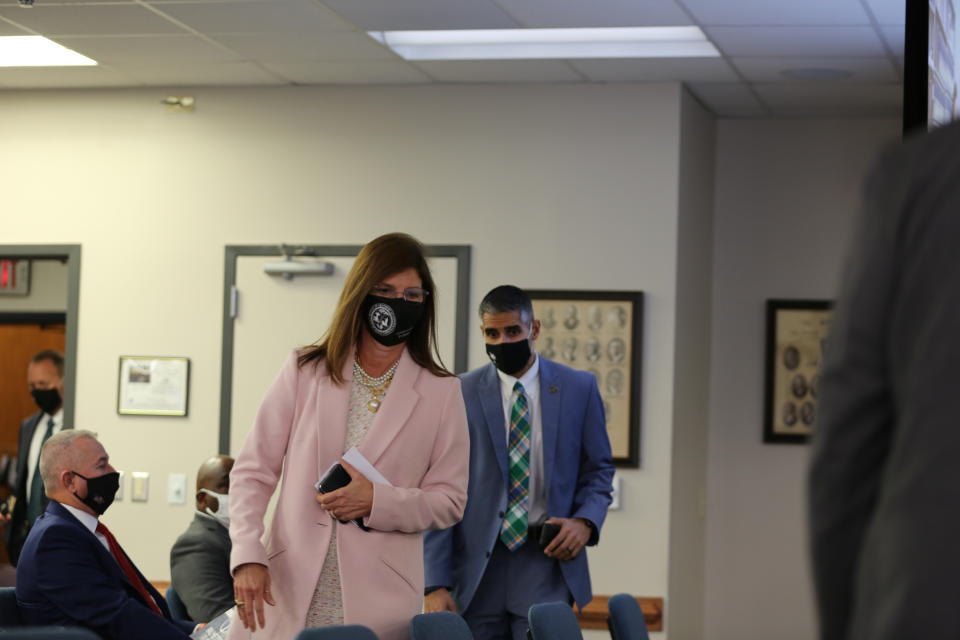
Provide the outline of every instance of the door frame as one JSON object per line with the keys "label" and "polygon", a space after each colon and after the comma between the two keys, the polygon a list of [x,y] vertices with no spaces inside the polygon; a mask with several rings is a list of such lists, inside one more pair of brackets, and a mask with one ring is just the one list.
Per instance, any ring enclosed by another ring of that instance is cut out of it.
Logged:
{"label": "door frame", "polygon": [[[239,310],[239,295],[236,284],[237,258],[250,256],[279,257],[285,255],[279,245],[225,245],[223,301],[220,411],[218,446],[220,455],[229,455],[230,447],[234,353],[234,322]],[[461,373],[467,371],[471,259],[471,247],[467,245],[425,245],[426,257],[448,257],[457,259],[457,293],[455,307],[454,348],[454,373]],[[364,245],[296,245],[297,255],[316,257],[356,257]]]}
{"label": "door frame", "polygon": [[[28,259],[59,259],[67,262],[67,295],[65,321],[66,327],[64,361],[64,425],[74,426],[75,421],[77,351],[78,338],[81,248],[80,244],[56,245],[40,245],[19,244],[15,245],[0,245],[0,256],[5,258]],[[44,316],[52,314],[8,312],[4,316]]]}

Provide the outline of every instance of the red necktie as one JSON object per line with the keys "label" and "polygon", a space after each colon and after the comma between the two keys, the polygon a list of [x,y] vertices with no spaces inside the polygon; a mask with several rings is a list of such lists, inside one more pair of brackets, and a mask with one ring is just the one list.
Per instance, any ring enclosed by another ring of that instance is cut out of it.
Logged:
{"label": "red necktie", "polygon": [[132,564],[117,542],[115,538],[106,526],[99,522],[96,531],[104,536],[107,540],[111,552],[130,583],[140,594],[151,609],[158,615],[163,617],[163,613],[139,577]]}

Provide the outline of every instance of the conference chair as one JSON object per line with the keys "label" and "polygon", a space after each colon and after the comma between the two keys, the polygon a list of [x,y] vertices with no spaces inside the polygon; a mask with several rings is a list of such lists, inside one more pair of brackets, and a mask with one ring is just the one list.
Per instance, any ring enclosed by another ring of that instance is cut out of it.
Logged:
{"label": "conference chair", "polygon": [[562,602],[551,602],[532,605],[528,614],[529,630],[529,637],[533,640],[583,640],[579,624],[570,604]]}
{"label": "conference chair", "polygon": [[613,640],[649,640],[647,625],[641,608],[635,598],[628,594],[620,593],[611,597],[608,602],[608,626]]}
{"label": "conference chair", "polygon": [[445,612],[419,614],[413,617],[410,626],[411,640],[473,640],[472,632],[463,618],[458,614],[447,611]]}
{"label": "conference chair", "polygon": [[170,585],[165,592],[165,598],[172,618],[180,620],[188,621],[190,620],[184,603],[174,589],[172,585]]}
{"label": "conference chair", "polygon": [[4,640],[101,640],[100,636],[89,630],[80,628],[52,627],[22,627],[12,630],[0,630],[0,637]]}
{"label": "conference chair", "polygon": [[302,630],[296,637],[295,640],[378,640],[373,631],[367,627],[362,625],[335,625],[331,626]]}
{"label": "conference chair", "polygon": [[14,587],[0,587],[0,627],[4,628],[9,627],[21,627],[23,623],[17,603]]}

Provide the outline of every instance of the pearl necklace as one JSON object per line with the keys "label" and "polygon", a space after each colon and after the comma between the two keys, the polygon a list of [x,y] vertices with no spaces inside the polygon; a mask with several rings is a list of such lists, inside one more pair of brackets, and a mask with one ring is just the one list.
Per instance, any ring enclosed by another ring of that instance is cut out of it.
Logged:
{"label": "pearl necklace", "polygon": [[354,360],[354,379],[359,383],[368,389],[372,397],[367,403],[367,409],[372,413],[376,413],[382,404],[383,398],[387,390],[391,383],[399,363],[399,359],[382,375],[375,378],[366,373],[361,366],[358,359]]}

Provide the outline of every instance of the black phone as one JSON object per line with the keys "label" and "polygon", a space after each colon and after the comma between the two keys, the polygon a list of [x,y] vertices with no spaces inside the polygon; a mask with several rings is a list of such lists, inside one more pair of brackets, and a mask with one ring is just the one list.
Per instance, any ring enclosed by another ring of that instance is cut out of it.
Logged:
{"label": "black phone", "polygon": [[554,523],[545,523],[541,526],[538,543],[541,547],[547,547],[560,531],[561,525]]}
{"label": "black phone", "polygon": [[321,493],[328,493],[336,490],[348,485],[351,481],[351,477],[341,464],[338,463],[331,467],[317,485],[317,490]]}

